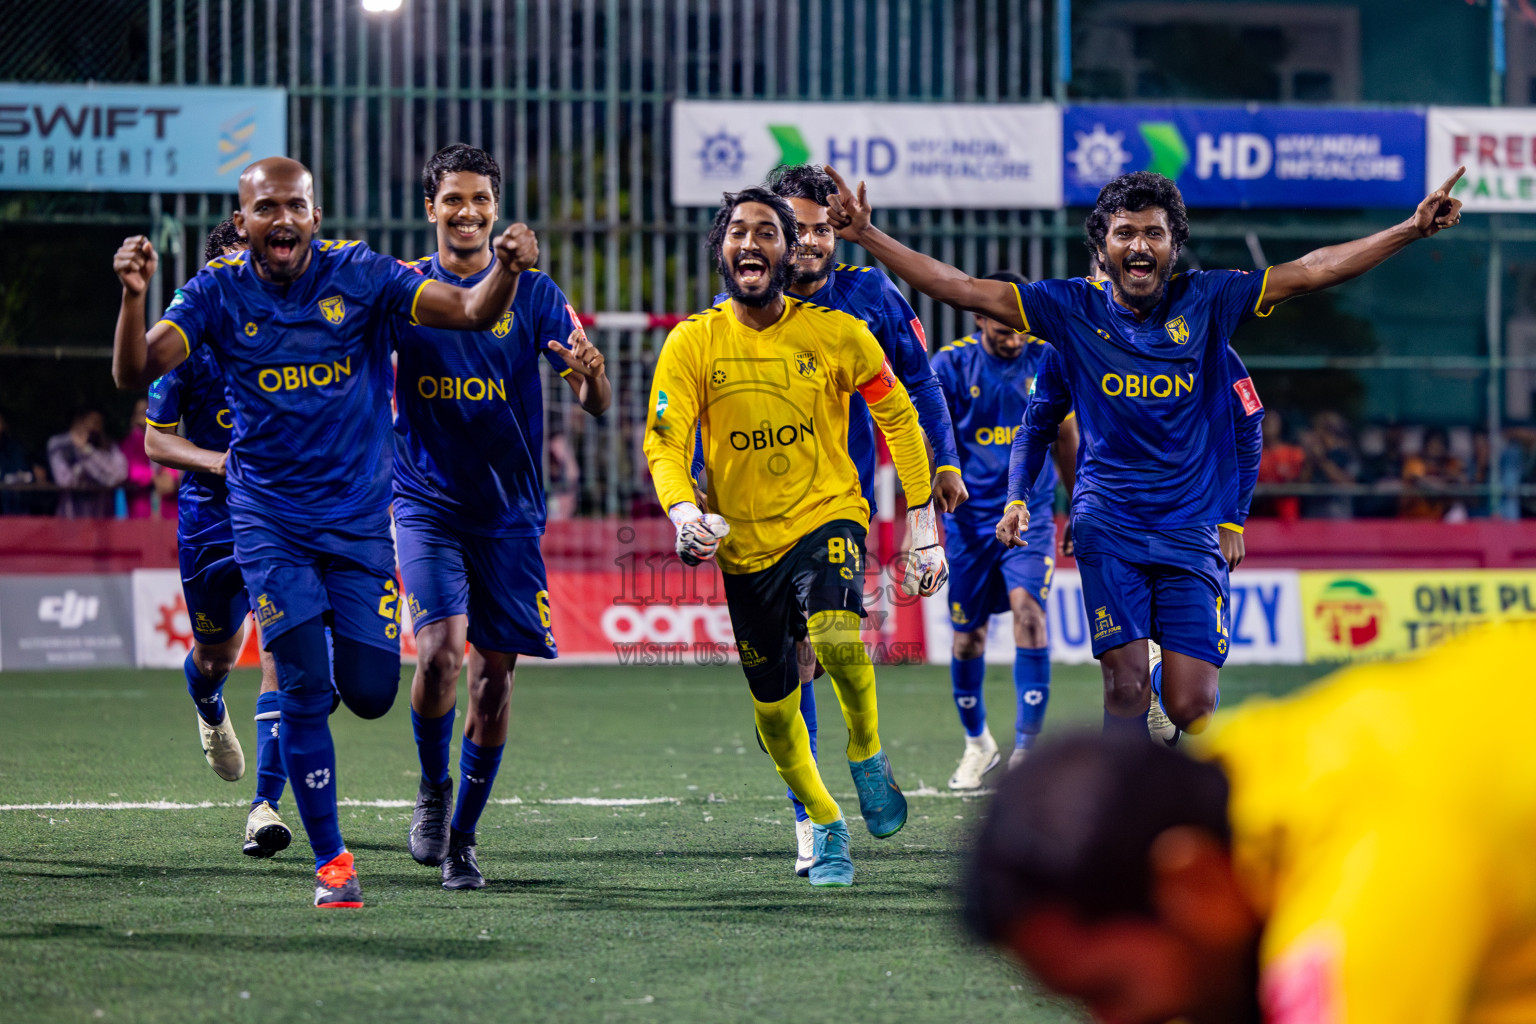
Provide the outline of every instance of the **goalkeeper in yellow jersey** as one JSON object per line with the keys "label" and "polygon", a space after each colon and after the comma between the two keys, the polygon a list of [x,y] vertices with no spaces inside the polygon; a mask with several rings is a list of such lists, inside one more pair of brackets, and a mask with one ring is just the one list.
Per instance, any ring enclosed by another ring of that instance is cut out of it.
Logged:
{"label": "goalkeeper in yellow jersey", "polygon": [[[906,822],[907,808],[879,739],[874,671],[860,636],[865,542],[869,513],[847,445],[849,396],[859,392],[885,436],[908,499],[908,543],[912,553],[902,585],[908,593],[932,595],[946,582],[947,570],[931,504],[930,468],[916,412],[871,332],[860,319],[786,294],[797,238],[795,214],[786,200],[761,187],[726,195],[707,242],[730,298],[680,324],[670,333],[655,370],[644,447],[661,503],[677,528],[677,552],[690,565],[713,557],[719,563],[740,659],[752,693],[757,730],[780,775],[805,807],[813,825],[812,885],[849,885],[853,877],[847,824],[819,774],[801,712],[795,641],[807,637],[832,680],[849,732],[847,755],[866,827],[879,839],[895,834]],[[691,469],[697,423],[710,490],[710,515],[697,507]]]}
{"label": "goalkeeper in yellow jersey", "polygon": [[1205,764],[1155,744],[1082,738],[1041,745],[999,787],[977,844],[967,898],[970,922],[986,938],[1013,951],[1048,987],[1085,1000],[1098,1020],[1129,1024],[1256,1022],[1271,1024],[1495,1024],[1536,1021],[1536,761],[1526,717],[1506,712],[1527,702],[1536,623],[1520,622],[1471,631],[1411,662],[1353,667],[1286,700],[1251,700],[1192,745]]}

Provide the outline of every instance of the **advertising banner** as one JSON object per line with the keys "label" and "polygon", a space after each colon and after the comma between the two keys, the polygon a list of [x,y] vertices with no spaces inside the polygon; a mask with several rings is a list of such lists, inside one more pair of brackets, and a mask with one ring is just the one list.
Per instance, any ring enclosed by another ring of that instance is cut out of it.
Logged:
{"label": "advertising banner", "polygon": [[867,180],[875,208],[1055,208],[1061,204],[1061,124],[1058,107],[1050,104],[914,104],[675,101],[672,108],[672,202],[681,206],[715,206],[723,193],[762,182],[776,165],[831,164],[851,183]]}
{"label": "advertising banner", "polygon": [[[1295,570],[1241,569],[1231,577],[1231,637],[1227,664],[1298,664],[1304,661],[1299,574]],[[1077,569],[1062,569],[1055,573],[1046,610],[1053,663],[1087,663],[1093,660],[1087,616],[1083,603],[1081,579]],[[953,637],[945,598],[941,595],[925,601],[926,659],[930,664],[948,664]],[[1011,613],[994,616],[989,624],[986,652],[987,663],[1013,665],[1014,657]]]}
{"label": "advertising banner", "polygon": [[1430,107],[1427,120],[1427,166],[1424,181],[1425,194],[1437,188],[1462,165],[1468,170],[1453,192],[1468,212],[1536,212],[1536,111],[1531,108]]}
{"label": "advertising banner", "polygon": [[1302,614],[1305,626],[1308,661],[1372,660],[1414,654],[1481,623],[1519,619],[1536,619],[1536,570],[1381,570],[1377,571],[1301,572]]}
{"label": "advertising banner", "polygon": [[1323,108],[1093,106],[1070,106],[1063,110],[1064,192],[1067,205],[1092,206],[1102,186],[1121,173],[1147,169],[1175,179],[1189,207],[1282,208],[1414,207],[1423,196],[1426,121],[1420,112]]}
{"label": "advertising banner", "polygon": [[259,158],[287,153],[286,93],[283,89],[0,83],[0,189],[60,191],[180,192],[235,192],[239,171]]}
{"label": "advertising banner", "polygon": [[0,577],[0,667],[7,670],[132,665],[134,661],[132,596],[128,576],[62,575],[17,575]]}

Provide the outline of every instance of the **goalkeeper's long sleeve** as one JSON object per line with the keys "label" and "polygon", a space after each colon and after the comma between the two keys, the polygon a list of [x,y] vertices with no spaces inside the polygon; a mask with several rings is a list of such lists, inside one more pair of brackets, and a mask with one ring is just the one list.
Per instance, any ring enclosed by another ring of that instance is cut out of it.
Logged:
{"label": "goalkeeper's long sleeve", "polygon": [[859,393],[863,396],[878,427],[885,438],[910,508],[930,501],[932,476],[922,429],[915,409],[904,387],[896,377],[887,363],[873,377],[858,386]]}

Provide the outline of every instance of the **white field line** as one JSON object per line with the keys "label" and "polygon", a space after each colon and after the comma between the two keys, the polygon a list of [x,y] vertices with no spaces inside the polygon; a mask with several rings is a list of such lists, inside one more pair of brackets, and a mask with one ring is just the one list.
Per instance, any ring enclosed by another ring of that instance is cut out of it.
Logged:
{"label": "white field line", "polygon": [[[170,811],[247,807],[250,801],[216,801],[182,802],[157,800],[153,801],[94,801],[0,804],[0,811],[112,811],[135,810]],[[491,799],[490,803],[505,806],[528,805],[608,807],[632,807],[654,805],[679,805],[686,801],[675,797],[614,798],[578,797],[527,799],[511,797]],[[339,807],[360,807],[384,809],[414,808],[414,800],[386,799],[363,800],[344,798],[338,801]],[[908,797],[956,798],[987,796],[993,791],[985,789],[964,793],[925,787],[904,791]],[[688,799],[709,803],[727,803],[732,801],[711,794]],[[741,798],[749,800],[784,801],[782,795]],[[839,799],[853,799],[852,794],[838,794]]]}

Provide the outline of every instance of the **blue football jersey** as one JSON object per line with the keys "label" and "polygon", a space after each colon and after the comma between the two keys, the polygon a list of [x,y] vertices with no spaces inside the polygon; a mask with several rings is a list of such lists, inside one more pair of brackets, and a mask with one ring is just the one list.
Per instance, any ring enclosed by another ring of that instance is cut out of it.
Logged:
{"label": "blue football jersey", "polygon": [[[1008,472],[1012,441],[1022,422],[1026,405],[1048,345],[1038,338],[1029,338],[1018,357],[1008,359],[986,352],[979,332],[941,347],[933,361],[934,370],[944,390],[959,449],[963,479],[970,496],[952,515],[955,522],[961,529],[991,533],[1008,502]],[[1053,514],[1056,474],[1053,463],[1046,461],[1026,499],[1032,519]]]}
{"label": "blue football jersey", "polygon": [[[182,424],[185,437],[199,448],[218,453],[230,449],[233,421],[226,395],[223,372],[209,346],[196,349],[187,360],[151,384],[148,395],[147,420],[150,426],[170,428]],[[228,491],[226,478],[212,473],[183,472],[178,491],[178,543],[186,547],[234,543],[227,504]]]}
{"label": "blue football jersey", "polygon": [[[522,273],[511,308],[489,332],[462,332],[402,324],[397,329],[398,370],[394,492],[397,512],[420,511],[440,515],[453,528],[484,536],[537,536],[544,531],[546,509],[542,471],[543,400],[538,360],[540,354],[562,373],[571,371],[547,346],[549,340],[565,341],[572,329],[564,294],[546,274],[532,270]],[[461,287],[475,286],[491,268],[464,279],[444,269],[435,255],[412,264],[428,277]]]}
{"label": "blue football jersey", "polygon": [[183,288],[163,318],[181,332],[190,352],[206,344],[224,369],[234,428],[227,473],[230,508],[281,521],[338,523],[385,513],[389,503],[392,369],[388,320],[413,315],[415,300],[428,279],[358,241],[314,240],[311,264],[299,279],[283,286],[261,280],[244,253],[213,260]]}
{"label": "blue football jersey", "polygon": [[1029,332],[1049,339],[1058,353],[1072,408],[1079,418],[1081,443],[1073,505],[1075,514],[1088,514],[1147,529],[1216,524],[1230,516],[1238,503],[1237,450],[1227,357],[1228,342],[1235,328],[1257,313],[1265,276],[1235,271],[1196,271],[1173,276],[1159,305],[1142,321],[1113,300],[1111,289],[1079,279],[1036,282],[1015,290],[1022,318]]}
{"label": "blue football jersey", "polygon": [[[933,450],[934,467],[960,465],[942,389],[930,365],[925,334],[916,313],[887,275],[874,268],[836,264],[825,285],[804,301],[848,313],[864,321],[882,348],[895,373],[906,388]],[[848,450],[859,476],[862,493],[874,513],[873,479],[877,463],[876,427],[864,399],[856,393],[850,397]],[[729,298],[724,292],[715,297],[716,304]]]}

